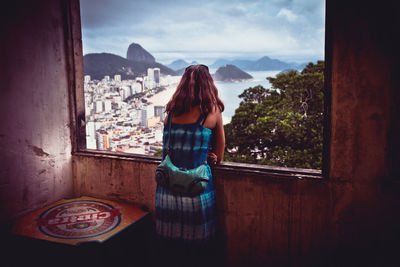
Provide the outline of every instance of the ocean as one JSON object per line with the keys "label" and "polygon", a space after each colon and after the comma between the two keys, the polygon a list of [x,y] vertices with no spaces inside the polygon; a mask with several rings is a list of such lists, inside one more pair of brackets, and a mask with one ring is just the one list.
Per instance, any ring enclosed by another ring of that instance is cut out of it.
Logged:
{"label": "ocean", "polygon": [[[252,72],[246,71],[255,78],[251,81],[235,82],[221,82],[217,81],[215,84],[219,92],[219,96],[224,103],[225,107],[225,111],[223,113],[223,123],[225,124],[229,123],[236,110],[239,106],[241,99],[238,97],[245,89],[259,85],[261,85],[265,88],[272,88],[266,77],[275,77],[282,70],[278,70],[274,71],[256,71]],[[213,69],[209,71],[213,74]]]}
{"label": "ocean", "polygon": [[[246,72],[254,77],[253,80],[240,82],[214,82],[219,92],[219,96],[224,103],[225,107],[223,114],[223,123],[225,124],[229,123],[236,110],[239,106],[241,99],[238,97],[245,89],[259,85],[261,85],[265,88],[270,88],[271,86],[266,77],[274,77],[282,70],[278,70],[274,71],[262,71]],[[156,94],[148,99],[149,102],[155,105],[166,105],[172,96],[176,88],[177,84],[172,84],[166,88],[168,89]],[[215,73],[215,70],[210,69],[210,73]]]}

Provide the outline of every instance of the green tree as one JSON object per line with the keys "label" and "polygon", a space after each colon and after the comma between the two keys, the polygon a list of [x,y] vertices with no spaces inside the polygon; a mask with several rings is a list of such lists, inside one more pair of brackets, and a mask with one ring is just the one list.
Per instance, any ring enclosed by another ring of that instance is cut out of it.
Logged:
{"label": "green tree", "polygon": [[154,151],[154,156],[157,156],[162,157],[162,149],[158,149],[155,153]]}
{"label": "green tree", "polygon": [[270,165],[277,166],[320,169],[322,164],[322,141],[323,107],[324,62],[319,60],[317,64],[309,63],[300,73],[294,70],[279,74],[275,77],[267,77],[273,89],[266,89],[261,86],[252,87],[247,89],[239,96],[242,100],[230,123],[225,125],[226,141],[226,151],[224,161],[230,161]]}

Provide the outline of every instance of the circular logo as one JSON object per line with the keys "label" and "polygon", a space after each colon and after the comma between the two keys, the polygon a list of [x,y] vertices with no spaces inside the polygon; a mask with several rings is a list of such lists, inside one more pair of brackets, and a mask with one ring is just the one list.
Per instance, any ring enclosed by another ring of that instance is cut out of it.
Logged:
{"label": "circular logo", "polygon": [[73,201],[57,205],[50,208],[42,213],[37,220],[37,224],[41,232],[49,236],[64,239],[76,239],[93,237],[104,234],[116,228],[121,223],[121,213],[111,205],[99,201],[87,200],[80,200],[78,201]]}

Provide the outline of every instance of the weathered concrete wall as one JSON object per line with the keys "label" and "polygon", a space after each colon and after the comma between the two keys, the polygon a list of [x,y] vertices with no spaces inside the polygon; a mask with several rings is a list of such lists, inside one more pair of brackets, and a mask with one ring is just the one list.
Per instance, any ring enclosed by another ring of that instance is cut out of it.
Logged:
{"label": "weathered concrete wall", "polygon": [[393,126],[400,118],[394,117],[391,110],[399,104],[392,101],[399,84],[394,83],[392,77],[398,77],[399,51],[395,40],[400,32],[396,26],[400,21],[395,12],[397,6],[394,2],[383,5],[362,2],[349,4],[345,1],[330,1],[329,17],[332,30],[332,128],[330,162],[331,169],[330,178],[334,200],[330,205],[331,213],[330,237],[337,242],[337,252],[341,255],[350,254],[354,259],[359,258],[367,265],[377,259],[381,261],[380,265],[385,266],[387,258],[394,259],[394,248],[400,248],[395,239],[400,238],[397,226],[400,221],[399,211],[400,206],[398,189],[393,188],[394,183],[388,179],[391,166],[389,153],[391,146],[389,136],[393,135]]}
{"label": "weathered concrete wall", "polygon": [[99,157],[73,156],[74,193],[76,197],[83,195],[101,198],[125,201],[142,205],[148,208],[154,213],[156,183],[154,177],[157,164],[153,164],[114,157]]}
{"label": "weathered concrete wall", "polygon": [[0,222],[6,221],[17,216],[33,210],[59,199],[72,195],[71,144],[69,124],[68,83],[66,69],[65,36],[65,20],[60,1],[12,1],[1,8],[0,25],[0,73],[1,77],[0,96],[0,112],[1,116],[0,133]]}

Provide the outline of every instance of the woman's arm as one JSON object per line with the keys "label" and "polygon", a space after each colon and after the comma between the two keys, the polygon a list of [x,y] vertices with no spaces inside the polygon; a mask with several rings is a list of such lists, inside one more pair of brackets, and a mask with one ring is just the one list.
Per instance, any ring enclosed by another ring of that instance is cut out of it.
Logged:
{"label": "woman's arm", "polygon": [[216,126],[215,131],[216,136],[215,139],[215,148],[214,152],[217,157],[217,162],[223,161],[222,160],[224,155],[225,145],[225,136],[223,122],[222,117],[222,113],[218,111],[217,116]]}

